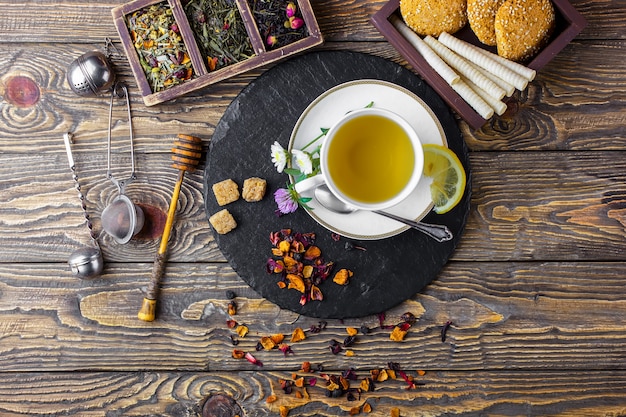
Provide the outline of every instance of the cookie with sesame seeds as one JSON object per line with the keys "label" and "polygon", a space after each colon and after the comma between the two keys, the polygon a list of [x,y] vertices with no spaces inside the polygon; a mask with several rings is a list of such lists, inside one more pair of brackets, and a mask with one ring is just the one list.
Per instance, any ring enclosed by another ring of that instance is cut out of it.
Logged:
{"label": "cookie with sesame seeds", "polygon": [[429,35],[437,37],[443,32],[454,33],[467,24],[467,0],[400,0],[400,11],[403,19],[408,26],[417,33],[423,36]]}
{"label": "cookie with sesame seeds", "polygon": [[511,60],[521,62],[527,60],[539,51],[548,41],[554,29],[555,23],[555,12],[551,0],[506,0],[498,10],[494,22],[498,55]]}
{"label": "cookie with sesame seeds", "polygon": [[491,46],[496,46],[495,23],[495,17],[498,10],[505,0],[467,0],[467,14],[470,27],[480,41],[484,44]]}

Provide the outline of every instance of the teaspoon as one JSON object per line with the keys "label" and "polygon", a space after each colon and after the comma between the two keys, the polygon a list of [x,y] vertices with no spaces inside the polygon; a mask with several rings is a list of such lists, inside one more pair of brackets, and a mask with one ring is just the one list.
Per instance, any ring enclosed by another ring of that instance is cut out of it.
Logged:
{"label": "teaspoon", "polygon": [[[395,220],[405,224],[425,234],[439,242],[443,242],[451,240],[453,236],[452,232],[444,225],[431,224],[415,221],[400,217],[394,214],[382,211],[374,210],[372,212]],[[322,206],[331,211],[340,214],[347,214],[360,210],[344,203],[332,194],[326,185],[322,184],[315,189],[314,194],[316,199]]]}

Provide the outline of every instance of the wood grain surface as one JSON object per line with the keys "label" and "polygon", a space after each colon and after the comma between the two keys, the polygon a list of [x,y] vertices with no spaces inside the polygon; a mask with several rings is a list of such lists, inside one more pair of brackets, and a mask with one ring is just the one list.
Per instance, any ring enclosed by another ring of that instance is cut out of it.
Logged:
{"label": "wood grain surface", "polygon": [[[110,10],[124,1],[35,0],[22,5],[0,0],[0,251],[0,416],[278,416],[280,405],[289,408],[289,416],[346,416],[369,403],[375,416],[390,416],[395,408],[403,416],[626,416],[626,109],[626,3],[622,1],[570,0],[589,22],[585,30],[541,71],[525,92],[517,94],[508,111],[476,132],[458,120],[470,152],[472,199],[466,230],[452,259],[428,288],[386,313],[382,328],[379,316],[327,321],[323,330],[314,332],[320,320],[295,315],[261,298],[234,273],[218,249],[204,211],[202,168],[184,178],[155,323],[144,323],[136,318],[159,243],[159,230],[178,172],[170,167],[171,145],[179,132],[200,137],[206,150],[220,117],[240,91],[268,68],[251,71],[158,106],[144,107],[125,56],[112,57],[119,77],[130,86],[138,179],[127,188],[128,197],[146,209],[152,226],[125,246],[103,235],[104,275],[94,280],[73,278],[66,263],[70,253],[90,242],[63,146],[62,134],[73,131],[76,168],[96,230],[100,230],[100,214],[117,192],[106,176],[107,155],[108,97],[80,98],[73,93],[64,77],[69,64],[82,53],[103,47],[106,36],[118,42]],[[311,2],[326,43],[319,50],[355,50],[407,64],[368,21],[384,2],[322,0]],[[396,362],[419,385],[410,391],[402,377],[376,383],[375,388],[352,401],[346,396],[326,398],[322,375],[338,375],[352,367],[357,376],[353,388],[372,371],[386,368]],[[112,159],[115,175],[123,176],[130,164],[127,119],[121,103],[114,111]],[[305,341],[291,343],[292,354],[255,349],[262,336],[291,333],[299,327],[307,331]],[[418,318],[402,343],[389,340],[390,328],[408,311]],[[358,334],[353,345],[334,356],[328,343],[345,340],[347,327],[370,329]],[[206,398],[220,394],[235,401],[230,414],[204,408]],[[309,385],[286,394],[279,381],[304,375]],[[263,362],[263,367],[232,357],[233,348],[248,352]],[[244,338],[226,325],[230,318],[249,328]],[[306,374],[299,371],[306,360],[313,364],[315,372]],[[237,305],[237,315],[227,313],[232,294]],[[442,342],[442,327],[451,324]]]}

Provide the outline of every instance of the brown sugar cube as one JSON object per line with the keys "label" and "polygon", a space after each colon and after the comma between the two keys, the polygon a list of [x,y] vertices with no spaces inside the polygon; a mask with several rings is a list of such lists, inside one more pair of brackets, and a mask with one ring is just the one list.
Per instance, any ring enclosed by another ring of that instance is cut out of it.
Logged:
{"label": "brown sugar cube", "polygon": [[224,209],[212,215],[209,219],[209,221],[218,234],[225,234],[231,231],[237,227],[237,223],[231,214],[227,209]]}
{"label": "brown sugar cube", "polygon": [[231,179],[227,179],[220,182],[213,184],[212,188],[216,198],[217,202],[220,206],[223,206],[230,203],[235,201],[239,198],[240,194],[238,189],[238,185]]}
{"label": "brown sugar cube", "polygon": [[257,202],[261,200],[264,196],[266,191],[267,184],[265,179],[260,178],[256,177],[252,177],[244,180],[242,195],[244,199],[248,202]]}

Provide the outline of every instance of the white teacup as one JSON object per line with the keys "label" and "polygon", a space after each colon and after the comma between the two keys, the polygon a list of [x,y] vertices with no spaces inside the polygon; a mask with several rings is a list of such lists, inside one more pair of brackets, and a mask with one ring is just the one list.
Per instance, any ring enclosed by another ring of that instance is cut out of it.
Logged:
{"label": "white teacup", "polygon": [[408,122],[400,116],[390,111],[378,108],[365,108],[349,112],[331,127],[323,139],[320,151],[320,174],[310,177],[295,184],[296,192],[302,193],[315,188],[325,183],[333,194],[340,200],[349,205],[362,210],[383,210],[398,204],[408,197],[416,187],[422,175],[424,159],[422,146],[417,134]]}

